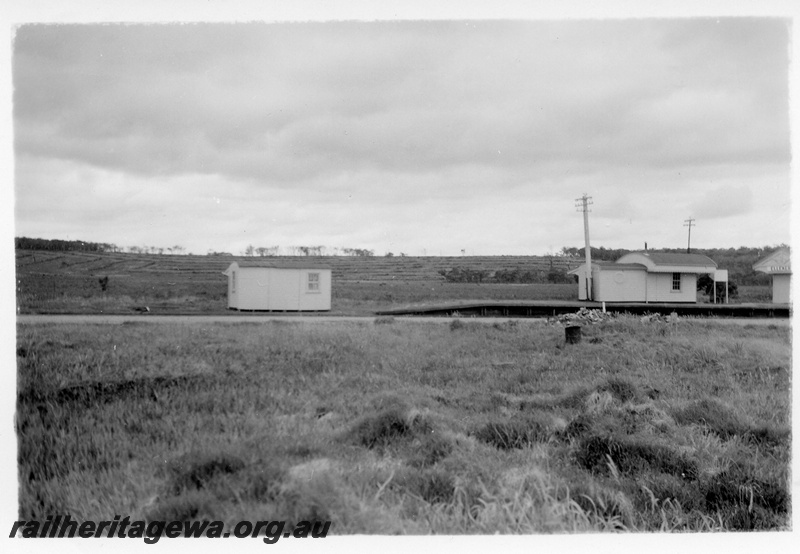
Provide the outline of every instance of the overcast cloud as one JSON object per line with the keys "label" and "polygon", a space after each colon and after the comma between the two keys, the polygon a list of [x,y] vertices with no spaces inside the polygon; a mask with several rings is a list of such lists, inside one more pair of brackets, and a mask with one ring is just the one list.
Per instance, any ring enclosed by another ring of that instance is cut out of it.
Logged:
{"label": "overcast cloud", "polygon": [[539,254],[583,243],[583,227],[573,201],[585,192],[593,196],[592,243],[609,247],[682,247],[685,243],[684,220],[694,216],[693,245],[700,247],[756,246],[789,242],[790,160],[788,82],[790,23],[788,19],[702,18],[574,21],[433,21],[130,25],[24,25],[17,28],[13,48],[16,235],[111,242],[120,245],[183,246],[196,253],[217,250],[239,253],[247,246],[323,245],[420,254]]}

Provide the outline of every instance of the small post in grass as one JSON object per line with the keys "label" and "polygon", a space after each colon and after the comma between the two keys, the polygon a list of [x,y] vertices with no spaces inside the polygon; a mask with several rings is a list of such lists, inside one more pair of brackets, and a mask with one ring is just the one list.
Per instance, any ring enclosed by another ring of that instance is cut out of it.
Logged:
{"label": "small post in grass", "polygon": [[567,344],[576,344],[581,342],[581,327],[577,325],[570,325],[565,328],[565,339]]}

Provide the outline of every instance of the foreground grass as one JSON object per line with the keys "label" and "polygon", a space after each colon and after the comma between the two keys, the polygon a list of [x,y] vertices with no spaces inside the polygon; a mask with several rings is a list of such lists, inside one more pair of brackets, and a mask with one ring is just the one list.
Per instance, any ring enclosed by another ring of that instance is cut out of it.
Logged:
{"label": "foreground grass", "polygon": [[331,533],[530,533],[611,530],[656,531],[783,529],[789,527],[790,393],[790,348],[788,328],[723,326],[701,321],[680,321],[676,327],[627,317],[584,328],[584,342],[565,346],[563,328],[529,320],[492,324],[464,321],[421,324],[381,317],[373,323],[161,324],[19,326],[17,432],[19,441],[20,517],[25,520],[66,513],[77,519],[112,519],[115,513],[150,519],[288,520],[332,519]]}

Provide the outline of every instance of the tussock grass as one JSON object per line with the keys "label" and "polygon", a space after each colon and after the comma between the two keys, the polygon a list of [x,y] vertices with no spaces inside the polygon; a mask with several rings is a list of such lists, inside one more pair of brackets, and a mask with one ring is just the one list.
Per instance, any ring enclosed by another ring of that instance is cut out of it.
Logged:
{"label": "tussock grass", "polygon": [[697,464],[690,458],[670,447],[655,443],[648,438],[640,437],[591,436],[581,440],[576,453],[576,462],[589,470],[603,474],[635,474],[656,472],[665,473],[688,480],[696,480],[698,475]]}
{"label": "tussock grass", "polygon": [[684,406],[673,409],[672,414],[676,422],[684,425],[693,424],[700,424],[719,435],[723,440],[736,435],[743,435],[749,430],[749,426],[740,415],[736,413],[729,407],[714,399],[704,398]]}
{"label": "tussock grass", "polygon": [[178,494],[187,489],[204,489],[212,479],[218,475],[236,473],[245,467],[245,462],[236,456],[224,452],[214,453],[197,453],[193,452],[173,460],[168,464],[168,470],[172,484],[173,494]]}
{"label": "tussock grass", "polygon": [[146,518],[151,521],[190,521],[205,520],[210,521],[215,519],[214,508],[219,502],[209,491],[189,490],[180,495],[166,498],[146,511]]}
{"label": "tussock grass", "polygon": [[231,325],[185,324],[98,326],[18,326],[17,432],[21,520],[66,513],[77,519],[112,519],[116,513],[155,519],[285,520],[332,519],[331,533],[525,533],[623,531],[707,531],[787,528],[789,524],[790,401],[791,353],[787,329],[723,327],[704,321],[683,321],[669,333],[660,333],[661,325],[620,317],[592,327],[592,340],[564,349],[561,329],[530,320],[487,326],[461,319],[462,328],[451,330],[449,321],[421,324],[405,322]]}
{"label": "tussock grass", "polygon": [[781,526],[789,508],[788,479],[774,479],[764,480],[757,477],[753,469],[744,464],[735,464],[727,470],[716,475],[702,486],[707,508],[720,514],[733,530],[766,530]]}
{"label": "tussock grass", "polygon": [[541,412],[528,412],[516,416],[507,421],[491,421],[477,428],[473,434],[477,440],[503,450],[524,448],[538,442],[545,442],[555,434],[553,417]]}
{"label": "tussock grass", "polygon": [[778,446],[782,444],[786,444],[790,436],[790,430],[784,426],[779,426],[769,423],[758,425],[752,424],[743,416],[724,404],[714,399],[704,398],[681,407],[677,407],[672,410],[672,414],[677,422],[684,425],[695,424],[701,425],[715,433],[724,440],[737,436],[763,446]]}

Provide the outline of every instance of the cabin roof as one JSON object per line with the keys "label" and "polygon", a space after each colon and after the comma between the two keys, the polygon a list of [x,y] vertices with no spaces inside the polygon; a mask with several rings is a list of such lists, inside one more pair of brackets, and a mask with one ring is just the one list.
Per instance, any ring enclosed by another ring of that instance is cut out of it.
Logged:
{"label": "cabin roof", "polygon": [[771,274],[791,274],[791,253],[789,248],[781,247],[774,252],[763,258],[753,265],[753,270]]}
{"label": "cabin roof", "polygon": [[656,265],[683,266],[712,266],[716,267],[717,264],[709,257],[701,254],[683,253],[670,253],[643,251],[630,253],[646,256]]}
{"label": "cabin roof", "polygon": [[[603,270],[646,270],[646,268],[643,264],[633,263],[620,263],[605,261],[593,261],[591,266],[596,266]],[[567,272],[567,274],[580,274],[585,266],[585,263]]]}
{"label": "cabin roof", "polygon": [[328,265],[317,263],[291,262],[276,260],[274,261],[266,261],[252,262],[248,261],[231,263],[226,272],[231,269],[234,265],[241,269],[267,268],[282,269],[299,269],[328,270],[332,268]]}
{"label": "cabin roof", "polygon": [[619,258],[618,262],[623,263],[639,263],[646,266],[648,272],[657,273],[666,273],[673,272],[703,274],[704,273],[711,273],[717,269],[717,264],[709,257],[701,254],[681,253],[669,253],[645,251],[630,252]]}

